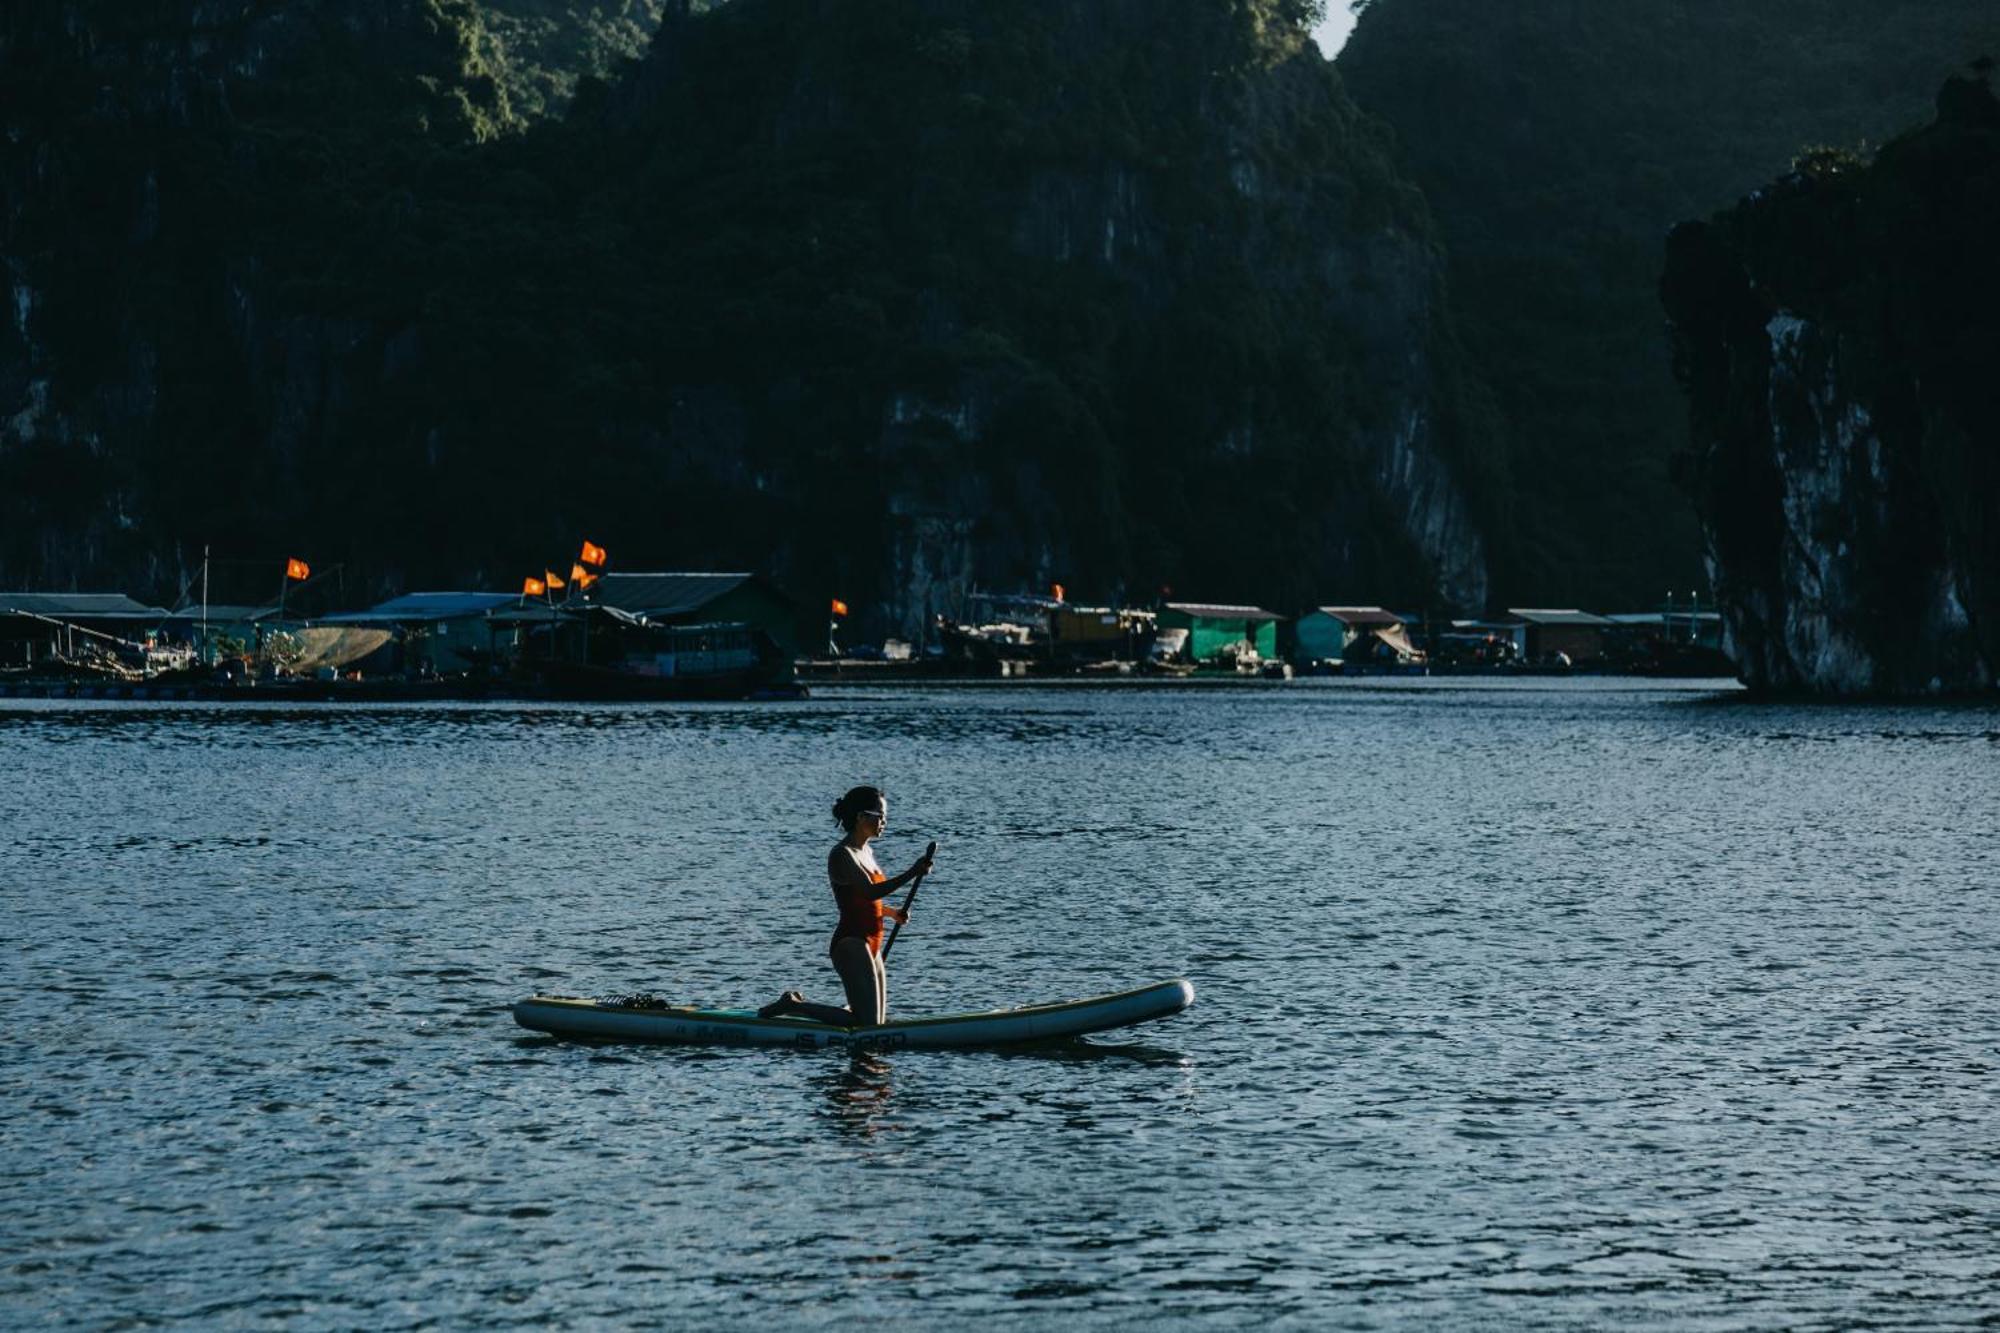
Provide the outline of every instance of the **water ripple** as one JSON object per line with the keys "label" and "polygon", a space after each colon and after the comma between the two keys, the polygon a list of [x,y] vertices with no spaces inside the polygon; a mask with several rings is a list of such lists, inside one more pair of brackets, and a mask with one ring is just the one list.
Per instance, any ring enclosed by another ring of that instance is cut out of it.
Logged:
{"label": "water ripple", "polygon": [[[1147,1325],[1930,1328],[1979,1323],[1999,1304],[2000,937],[1991,709],[1773,707],[1630,683],[1300,682],[1288,688],[856,690],[784,707],[198,707],[0,705],[0,735],[21,800],[0,836],[7,899],[9,1048],[0,1181],[10,1220],[0,1305],[8,1326],[519,1326]],[[1190,974],[1202,991],[1195,1010],[1128,1038],[1016,1052],[868,1055],[584,1046],[522,1033],[506,1013],[520,993],[663,991],[701,1002],[756,1003],[793,984],[830,999],[823,858],[833,794],[868,779],[892,791],[891,866],[936,836],[947,850],[892,965],[891,1005],[904,1013],[1010,1004]]]}

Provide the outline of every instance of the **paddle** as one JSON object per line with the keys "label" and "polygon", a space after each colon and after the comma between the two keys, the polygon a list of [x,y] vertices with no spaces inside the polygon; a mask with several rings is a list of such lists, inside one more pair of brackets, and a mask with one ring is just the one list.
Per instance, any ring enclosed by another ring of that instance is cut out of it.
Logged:
{"label": "paddle", "polygon": [[[888,938],[884,943],[881,953],[883,959],[887,958],[905,922],[899,919],[892,928]],[[902,907],[906,914],[913,901],[925,876],[920,874],[914,881]],[[926,857],[934,856],[938,844],[934,841],[928,844]]]}

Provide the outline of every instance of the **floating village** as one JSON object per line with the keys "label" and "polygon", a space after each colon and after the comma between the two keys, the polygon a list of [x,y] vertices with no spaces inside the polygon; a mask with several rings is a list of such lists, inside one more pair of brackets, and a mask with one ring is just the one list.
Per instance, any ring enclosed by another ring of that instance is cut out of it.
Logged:
{"label": "floating village", "polygon": [[1566,675],[1730,676],[1736,670],[1720,648],[1721,618],[1694,595],[1651,611],[1603,615],[1578,609],[1519,608],[1485,619],[1445,619],[1369,605],[1319,605],[1288,614],[1253,605],[1168,601],[1144,607],[1077,605],[1056,585],[1047,595],[970,593],[956,615],[934,614],[913,640],[848,641],[853,612],[843,599],[805,604],[763,575],[739,572],[610,572],[604,549],[586,541],[566,578],[549,569],[512,591],[421,591],[353,609],[317,609],[327,599],[303,597],[315,579],[306,561],[287,559],[268,605],[209,600],[207,567],[172,608],[151,606],[119,592],[0,592],[0,697],[109,699],[354,700],[732,700],[801,698],[815,682],[1036,679],[1282,681],[1310,675]]}

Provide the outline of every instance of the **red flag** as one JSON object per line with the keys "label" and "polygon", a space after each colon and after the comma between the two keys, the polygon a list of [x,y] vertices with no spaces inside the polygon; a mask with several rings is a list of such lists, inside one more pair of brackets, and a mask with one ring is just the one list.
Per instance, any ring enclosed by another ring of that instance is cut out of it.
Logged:
{"label": "red flag", "polygon": [[541,596],[548,590],[542,580],[532,577],[526,577],[523,583],[522,596]]}
{"label": "red flag", "polygon": [[286,568],[286,578],[293,580],[306,580],[310,575],[309,565],[305,561],[294,558],[288,558]]}
{"label": "red flag", "polygon": [[835,616],[848,616],[850,607],[842,599],[834,598],[831,602],[831,613]]}
{"label": "red flag", "polygon": [[603,567],[607,562],[607,555],[606,550],[587,540],[582,543],[582,550],[579,559],[581,563]]}

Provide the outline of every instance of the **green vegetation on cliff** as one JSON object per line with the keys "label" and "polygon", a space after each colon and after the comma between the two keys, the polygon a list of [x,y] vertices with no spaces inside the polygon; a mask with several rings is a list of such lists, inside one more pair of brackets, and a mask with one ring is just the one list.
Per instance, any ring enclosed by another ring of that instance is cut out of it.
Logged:
{"label": "green vegetation on cliff", "polygon": [[512,109],[519,118],[534,119],[564,111],[584,81],[614,79],[628,62],[643,55],[670,0],[478,0],[478,24],[493,40]]}
{"label": "green vegetation on cliff", "polygon": [[1708,214],[1768,180],[1808,146],[1878,142],[1916,120],[1946,73],[1983,51],[2000,52],[2000,9],[1989,0],[1627,0],[1589,5],[1565,0],[1370,0],[1338,65],[1357,102],[1393,125],[1402,159],[1432,203],[1450,256],[1454,303],[1506,416],[1513,475],[1522,478],[1511,535],[1495,556],[1501,598],[1529,593],[1588,604],[1641,603],[1695,584],[1701,570],[1696,522],[1669,479],[1669,459],[1684,447],[1685,411],[1670,374],[1655,294],[1663,237],[1678,220]]}

